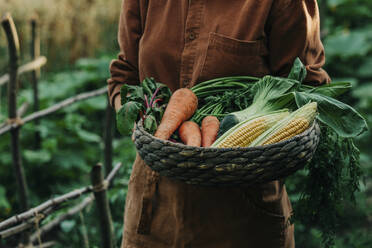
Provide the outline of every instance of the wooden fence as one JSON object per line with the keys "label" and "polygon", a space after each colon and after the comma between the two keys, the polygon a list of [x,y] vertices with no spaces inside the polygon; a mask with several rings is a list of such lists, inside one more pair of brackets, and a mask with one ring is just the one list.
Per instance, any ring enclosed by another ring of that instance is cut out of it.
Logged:
{"label": "wooden fence", "polygon": [[[7,99],[8,103],[8,120],[0,126],[0,136],[10,131],[11,137],[11,144],[12,162],[17,186],[19,203],[22,209],[23,213],[14,216],[0,223],[0,240],[15,235],[23,234],[19,247],[32,247],[36,243],[41,247],[48,247],[53,246],[54,242],[42,243],[42,236],[57,226],[64,220],[80,212],[95,200],[97,205],[99,221],[101,230],[101,247],[114,248],[114,237],[110,209],[106,193],[109,185],[115,175],[120,168],[121,163],[112,167],[112,140],[113,112],[107,99],[105,128],[104,129],[104,163],[106,174],[106,179],[104,179],[102,165],[98,163],[91,169],[91,185],[49,200],[36,207],[29,209],[27,183],[20,157],[21,152],[19,136],[22,126],[32,121],[38,126],[38,120],[74,103],[101,95],[107,92],[106,86],[96,90],[79,94],[66,99],[43,110],[39,110],[38,87],[38,82],[41,67],[46,64],[47,60],[44,56],[40,56],[40,43],[37,18],[31,19],[31,55],[32,61],[19,67],[19,42],[17,32],[11,16],[8,12],[1,20],[1,24],[6,35],[8,43],[9,59],[9,73],[0,77],[0,87],[6,85],[8,89]],[[25,73],[31,73],[32,77],[33,97],[33,113],[22,118],[28,107],[27,103],[17,109],[18,76]],[[78,204],[72,207],[65,213],[56,217],[43,226],[38,226],[44,218],[53,212],[66,206],[61,204],[81,196],[85,194],[90,194]],[[39,133],[35,132],[35,148],[40,148],[41,137]],[[85,247],[89,247],[88,240],[85,236]],[[34,233],[30,233],[31,228],[37,229]]]}

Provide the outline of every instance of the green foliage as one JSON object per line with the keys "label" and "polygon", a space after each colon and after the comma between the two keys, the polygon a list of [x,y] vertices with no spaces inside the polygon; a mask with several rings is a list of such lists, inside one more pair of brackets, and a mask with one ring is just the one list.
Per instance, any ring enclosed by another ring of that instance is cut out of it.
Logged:
{"label": "green foliage", "polygon": [[117,113],[116,118],[118,131],[123,135],[129,135],[137,121],[139,121],[140,117],[144,120],[144,127],[148,132],[153,133],[156,131],[157,127],[160,122],[164,112],[166,105],[170,99],[171,93],[170,89],[166,85],[157,82],[152,78],[145,78],[139,86],[125,84],[120,88],[121,102],[122,106]]}
{"label": "green foliage", "polygon": [[[50,198],[90,184],[90,178],[89,173],[92,165],[103,161],[103,138],[105,110],[107,105],[107,94],[81,102],[76,103],[41,120],[37,127],[33,122],[23,126],[21,132],[22,158],[30,193],[30,205],[35,206]],[[71,71],[48,75],[39,83],[41,108],[46,108],[55,103],[73,95],[105,86],[109,74],[107,70],[110,60],[107,56],[97,59],[80,59]],[[122,137],[115,131],[115,138],[113,142],[114,162],[124,162],[109,192],[109,196],[116,233],[116,239],[119,245],[121,238],[122,222],[126,191],[127,191],[126,181],[129,177],[132,163],[135,157],[134,147],[129,137]],[[9,146],[10,135],[6,134],[0,138],[0,221],[19,212],[16,189]],[[82,238],[82,223],[78,215],[63,222],[52,234],[53,239],[59,241],[57,247],[64,247],[69,244],[73,247],[83,247]],[[100,244],[99,225],[93,201],[91,209],[83,212],[91,246]],[[25,101],[32,103],[32,91],[29,85],[21,81],[23,86],[19,91],[18,107]],[[34,131],[39,131],[42,138],[41,149],[34,149]],[[51,217],[63,214],[68,209],[61,209]],[[0,115],[4,117],[7,115],[6,108],[1,108]],[[7,244],[17,244],[17,239],[8,239]],[[66,205],[72,206],[84,198],[82,198]],[[45,219],[41,224],[48,223],[52,218]],[[27,114],[33,111],[31,106]],[[114,111],[112,113],[114,119]]]}
{"label": "green foliage", "polygon": [[[332,247],[342,248],[359,247],[369,247],[372,241],[369,228],[371,224],[372,208],[371,188],[372,178],[372,154],[370,150],[372,140],[371,132],[366,132],[354,139],[355,144],[360,150],[360,167],[353,167],[351,163],[346,167],[342,160],[345,159],[342,153],[329,155],[331,159],[340,159],[340,164],[331,164],[321,163],[308,165],[305,170],[300,171],[286,180],[286,185],[294,208],[294,212],[298,217],[304,214],[310,217],[303,223],[296,222],[296,247],[318,248],[322,247],[321,243],[322,239],[332,244],[329,233],[322,236],[319,230],[325,230],[336,226],[336,238]],[[348,94],[341,100],[348,103],[363,115],[367,121],[368,126],[372,126],[372,89],[371,85],[372,79],[371,67],[372,61],[372,29],[370,24],[372,20],[372,1],[366,0],[353,1],[349,0],[319,0],[321,8],[323,29],[325,36],[323,40],[327,59],[325,68],[334,81],[351,81],[353,86],[352,94]],[[332,190],[330,195],[326,194],[325,188],[315,182],[311,185],[303,185],[303,179],[311,174],[318,177],[323,185],[328,184],[328,189],[335,189],[338,183],[347,193],[359,186],[360,192],[354,193],[355,203],[353,203],[352,196],[339,198],[343,192]],[[323,201],[317,202],[305,195],[298,194],[302,191],[302,187],[308,187],[316,193],[320,194]],[[322,217],[321,212],[305,213],[311,207],[326,208],[330,206],[336,207],[337,212],[322,213],[327,215]],[[344,181],[335,181],[331,179],[340,173],[343,174]],[[361,172],[363,180],[356,182],[352,178]],[[321,144],[318,150],[327,153],[324,148],[325,144]],[[343,140],[344,146],[350,145],[350,140]],[[299,205],[299,198],[307,200]],[[321,219],[320,225],[315,227],[314,223],[318,223]]]}
{"label": "green foliage", "polygon": [[308,166],[309,174],[306,176],[312,180],[304,180],[304,193],[301,198],[296,207],[295,218],[299,216],[300,221],[305,225],[318,227],[322,232],[323,243],[325,247],[332,247],[334,240],[334,235],[339,223],[340,212],[344,210],[343,201],[349,201],[354,202],[354,192],[359,189],[359,180],[361,173],[359,161],[359,151],[355,146],[351,138],[343,138],[337,135],[337,133],[327,126],[322,126],[322,134],[318,148],[311,162]]}

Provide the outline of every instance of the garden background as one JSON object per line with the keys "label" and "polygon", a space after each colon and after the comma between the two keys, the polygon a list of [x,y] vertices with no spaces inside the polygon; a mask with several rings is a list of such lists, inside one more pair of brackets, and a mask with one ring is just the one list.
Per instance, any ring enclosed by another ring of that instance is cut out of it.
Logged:
{"label": "garden background", "polygon": [[[121,0],[60,0],[56,1],[44,0],[0,0],[0,16],[9,11],[14,19],[19,35],[21,47],[21,64],[30,61],[30,20],[36,13],[40,21],[41,45],[41,54],[47,57],[48,61],[42,72],[39,86],[40,108],[42,109],[75,94],[104,87],[109,76],[108,67],[110,60],[116,57],[118,50],[116,36]],[[21,156],[29,188],[30,206],[35,206],[50,198],[90,184],[89,173],[92,165],[103,160],[103,141],[104,117],[107,100],[105,94],[98,97],[77,103],[41,120],[38,126],[30,123],[22,127],[21,143],[22,149]],[[347,101],[364,115],[371,127],[372,121],[372,0],[319,0],[321,15],[322,39],[325,46],[327,61],[325,68],[334,81],[350,81],[353,85],[353,92],[347,96]],[[363,173],[359,191],[356,195],[356,205],[344,200],[339,209],[340,224],[337,230],[335,248],[372,247],[372,140],[369,132],[359,137],[356,142],[361,151],[361,162]],[[109,193],[109,200],[112,213],[116,242],[120,243],[123,223],[122,219],[128,180],[135,155],[134,147],[129,137],[123,137],[115,131],[113,145],[114,162],[124,162]],[[84,224],[79,216],[63,221],[59,227],[44,238],[58,241],[56,247],[83,247],[82,234],[86,229],[91,247],[99,247],[98,222],[93,205],[84,210]],[[7,134],[0,136],[0,221],[20,212],[19,208],[9,145],[11,137]],[[321,236],[316,227],[296,224],[296,246],[310,248],[320,247]],[[18,96],[18,106],[27,101],[32,103],[32,92],[29,74],[20,77],[20,90]],[[5,33],[0,30],[0,76],[8,71],[8,55]],[[0,124],[7,119],[6,87],[0,85]],[[297,173],[287,180],[287,187],[294,206],[300,194],[292,182],[296,182]],[[40,131],[42,142],[40,148],[34,148],[34,130]],[[6,241],[0,241],[0,247],[15,243],[14,238]]]}

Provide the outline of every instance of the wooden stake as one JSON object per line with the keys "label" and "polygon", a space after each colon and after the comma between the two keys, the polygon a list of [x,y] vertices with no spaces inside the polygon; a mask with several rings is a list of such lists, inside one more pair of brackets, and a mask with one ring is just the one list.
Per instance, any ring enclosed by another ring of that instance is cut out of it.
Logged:
{"label": "wooden stake", "polygon": [[[8,42],[9,56],[9,75],[8,98],[8,110],[9,120],[17,120],[17,107],[16,105],[18,84],[17,77],[18,64],[19,50],[19,42],[18,37],[14,23],[11,16],[8,12],[1,21],[1,23],[6,34]],[[15,172],[16,179],[18,187],[18,193],[20,202],[20,206],[23,211],[28,210],[28,200],[27,185],[25,177],[23,168],[21,162],[20,151],[19,132],[19,128],[14,128],[16,129],[11,130],[11,146],[13,165]]]}
{"label": "wooden stake", "polygon": [[[34,60],[40,56],[40,41],[38,25],[38,19],[36,16],[32,18],[31,23],[31,59]],[[33,101],[34,99],[33,111],[36,112],[39,110],[38,82],[40,75],[40,69],[38,68],[31,72],[32,83],[33,89]],[[36,149],[40,149],[41,145],[41,138],[40,133],[39,131],[35,131],[35,137],[34,148]],[[39,120],[34,120],[35,126],[39,126]]]}
{"label": "wooden stake", "polygon": [[113,228],[109,204],[107,196],[106,191],[108,185],[106,180],[104,178],[102,168],[102,164],[98,164],[93,167],[91,173],[91,177],[93,188],[94,195],[96,200],[96,204],[98,211],[98,215],[100,224],[101,234],[101,247],[106,248],[114,248],[114,243]]}
{"label": "wooden stake", "polygon": [[110,104],[109,105],[109,100],[107,96],[107,104],[105,114],[104,138],[104,156],[105,174],[107,175],[112,169],[112,147],[113,127],[113,110]]}

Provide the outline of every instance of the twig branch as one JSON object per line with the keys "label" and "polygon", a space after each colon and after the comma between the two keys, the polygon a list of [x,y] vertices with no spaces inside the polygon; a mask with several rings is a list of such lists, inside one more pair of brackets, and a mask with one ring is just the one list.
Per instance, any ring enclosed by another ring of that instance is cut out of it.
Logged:
{"label": "twig branch", "polygon": [[[82,93],[64,100],[63,101],[52,106],[48,108],[31,114],[22,119],[23,123],[29,122],[46,116],[59,110],[74,103],[104,94],[104,93],[108,91],[106,86],[99,89],[90,92]],[[14,124],[9,124],[0,129],[0,135],[1,135],[7,132],[20,126],[20,124],[16,123],[12,123]]]}
{"label": "twig branch", "polygon": [[[56,243],[55,241],[48,241],[50,242],[45,242],[40,246],[34,246],[32,245],[24,247],[26,248],[48,248],[53,246],[57,244]],[[19,245],[18,247],[20,247]]]}
{"label": "twig branch", "polygon": [[8,237],[24,231],[31,227],[34,224],[32,223],[35,219],[36,218],[32,218],[31,220],[30,218],[30,222],[26,222],[16,226],[8,229],[4,231],[0,232],[0,240],[4,239]]}
{"label": "twig branch", "polygon": [[[47,61],[47,58],[44,56],[40,56],[34,60],[19,67],[17,73],[18,76],[27,72],[33,71],[38,69],[45,65]],[[9,81],[9,74],[4,74],[4,75],[0,77],[0,86],[4,85],[5,84]]]}
{"label": "twig branch", "polygon": [[[27,220],[27,221],[23,223],[13,227],[0,232],[0,240],[5,239],[9,237],[17,234],[34,226],[35,224],[36,217],[34,217]],[[53,207],[46,209],[43,213],[44,217],[45,216],[49,214],[54,211]]]}
{"label": "twig branch", "polygon": [[[55,198],[49,200],[43,203],[42,204],[22,213],[9,218],[0,223],[0,231],[10,226],[18,224],[38,215],[40,213],[44,214],[43,212],[47,209],[51,207],[55,208],[57,206],[67,201],[78,198],[80,196],[89,192],[92,192],[93,188],[94,187],[90,186],[74,190],[68,193]],[[105,179],[109,182],[122,165],[122,163],[118,163],[110,174],[112,176]]]}
{"label": "twig branch", "polygon": [[94,200],[94,196],[90,195],[77,205],[69,209],[68,212],[57,217],[45,225],[35,232],[30,236],[30,242],[32,243],[36,241],[37,241],[38,235],[42,236],[46,233],[50,231],[60,224],[63,221],[71,217],[89,205]]}

